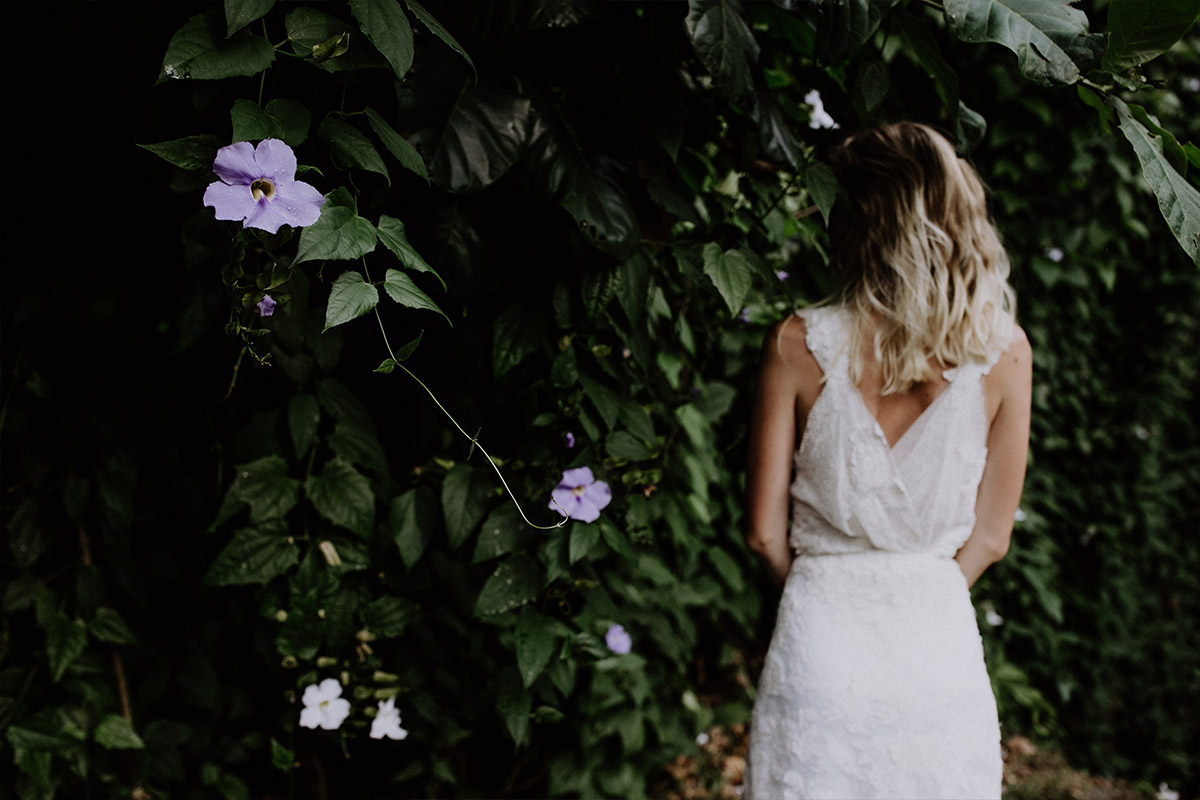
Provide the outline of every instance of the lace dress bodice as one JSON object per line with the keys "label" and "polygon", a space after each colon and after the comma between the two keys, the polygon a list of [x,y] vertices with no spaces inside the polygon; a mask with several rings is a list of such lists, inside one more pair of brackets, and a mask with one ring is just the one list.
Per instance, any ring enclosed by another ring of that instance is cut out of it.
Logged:
{"label": "lace dress bodice", "polygon": [[966,540],[973,529],[975,499],[986,459],[987,422],[981,380],[999,356],[986,363],[971,363],[943,372],[950,383],[892,447],[851,381],[849,369],[850,314],[844,307],[825,307],[799,312],[806,322],[806,342],[825,375],[827,381],[809,413],[801,444],[795,456],[795,477],[791,488],[792,510],[791,548],[801,555],[832,554],[879,550],[953,556]]}

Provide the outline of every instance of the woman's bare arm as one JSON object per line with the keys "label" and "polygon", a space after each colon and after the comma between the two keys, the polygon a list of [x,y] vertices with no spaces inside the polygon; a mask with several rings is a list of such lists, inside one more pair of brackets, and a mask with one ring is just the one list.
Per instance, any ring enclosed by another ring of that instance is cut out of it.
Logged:
{"label": "woman's bare arm", "polygon": [[972,534],[955,557],[969,585],[973,585],[987,567],[1003,558],[1007,551],[1025,477],[1030,425],[1032,378],[1032,352],[1024,332],[1018,327],[1008,349],[985,379],[989,394],[998,395],[998,405],[992,418],[987,443],[988,455],[976,502],[976,520]]}
{"label": "woman's bare arm", "polygon": [[788,542],[789,491],[793,458],[797,444],[798,415],[802,426],[808,405],[801,401],[805,379],[812,381],[814,370],[818,387],[821,373],[805,344],[803,319],[789,317],[769,331],[763,345],[751,423],[747,474],[748,544],[765,562],[772,578],[782,585],[790,569],[793,557]]}

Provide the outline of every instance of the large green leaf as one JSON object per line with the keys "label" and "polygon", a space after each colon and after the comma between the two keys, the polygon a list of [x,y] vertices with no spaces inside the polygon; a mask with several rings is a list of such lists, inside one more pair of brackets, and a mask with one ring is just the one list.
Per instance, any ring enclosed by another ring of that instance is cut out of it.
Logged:
{"label": "large green leaf", "polygon": [[326,519],[365,538],[369,536],[374,525],[375,497],[368,478],[359,472],[347,460],[336,458],[325,467],[321,475],[309,477],[305,484],[305,491],[311,502]]}
{"label": "large green leaf", "polygon": [[528,356],[537,351],[542,342],[545,322],[541,314],[535,310],[513,303],[503,310],[493,325],[493,374],[498,378],[505,374]]}
{"label": "large green leaf", "polygon": [[562,623],[530,609],[526,609],[518,618],[514,634],[515,653],[518,667],[523,685],[527,688],[541,675],[566,632]]}
{"label": "large green leaf", "polygon": [[373,109],[369,107],[364,112],[372,128],[387,150],[406,168],[420,176],[428,183],[429,178],[426,166],[418,151],[407,140],[400,136],[386,120]]}
{"label": "large green leaf", "polygon": [[417,102],[428,108],[434,108],[444,102],[443,96],[452,98],[450,105],[440,109],[432,123],[414,133],[409,139],[422,154],[432,182],[451,192],[473,192],[490,185],[505,175],[524,153],[529,136],[531,103],[528,98],[491,86],[469,86],[469,79],[463,79],[456,87],[443,81],[433,85],[417,84],[433,97],[419,96]]}
{"label": "large green leaf", "polygon": [[440,39],[463,58],[475,72],[475,64],[462,46],[448,30],[419,3],[414,0],[405,0],[406,5],[413,16],[428,28],[430,32]]}
{"label": "large green leaf", "polygon": [[839,2],[822,3],[817,6],[820,14],[815,40],[816,44],[816,55],[819,61],[830,64],[842,62],[855,54],[873,35],[892,6],[896,4],[897,0],[839,0]]}
{"label": "large green leaf", "polygon": [[752,31],[743,17],[738,0],[689,0],[689,11],[685,24],[695,52],[723,92],[735,103],[741,103],[754,92],[754,78],[759,48]]}
{"label": "large green leaf", "polygon": [[50,677],[53,682],[60,680],[66,670],[83,652],[87,644],[87,628],[83,620],[71,619],[64,614],[59,614],[51,618],[47,626],[47,651],[50,668]]}
{"label": "large green leaf", "polygon": [[263,17],[275,4],[276,0],[224,0],[224,8],[227,27],[227,35],[231,36],[252,22]]}
{"label": "large green leaf", "polygon": [[737,250],[729,250],[723,253],[718,245],[710,242],[703,247],[704,272],[709,277],[720,293],[732,315],[739,312],[751,287],[752,279],[752,267],[744,254]]}
{"label": "large green leaf", "polygon": [[472,563],[483,562],[522,549],[533,542],[536,537],[536,531],[524,522],[515,504],[511,502],[504,502],[488,515],[482,524],[472,558]]}
{"label": "large green leaf", "polygon": [[1138,107],[1131,107],[1115,96],[1107,100],[1118,112],[1121,131],[1132,146],[1142,168],[1143,176],[1156,194],[1160,210],[1173,234],[1188,255],[1196,264],[1200,266],[1200,192],[1173,168],[1163,150],[1179,144],[1166,138],[1171,136],[1160,128],[1152,130],[1136,117],[1146,113]]}
{"label": "large green leaf", "polygon": [[1073,83],[1080,78],[1080,71],[1070,54],[1089,33],[1087,15],[1062,0],[946,0],[944,4],[945,16],[950,28],[957,37],[968,42],[994,42],[1010,49],[1017,55],[1019,68],[1027,78],[1043,84]]}
{"label": "large green leaf", "polygon": [[529,145],[529,174],[535,182],[533,188],[569,212],[575,224],[590,244],[618,258],[628,258],[635,250],[639,234],[639,224],[631,203],[617,179],[618,164],[594,157],[594,153],[587,149],[557,103],[548,101],[538,105]]}
{"label": "large green leaf", "polygon": [[1114,73],[1149,62],[1171,48],[1200,18],[1200,4],[1195,0],[1112,0],[1107,9],[1107,30],[1108,44],[1102,62],[1102,68]]}
{"label": "large green leaf", "polygon": [[487,496],[491,486],[485,475],[469,465],[459,463],[448,472],[442,486],[442,506],[448,540],[452,548],[458,548],[467,540],[487,512]]}
{"label": "large green leaf", "polygon": [[384,288],[389,297],[396,302],[409,308],[430,310],[440,314],[449,322],[450,320],[431,298],[418,288],[409,276],[400,270],[388,269],[385,274]]}
{"label": "large green leaf", "polygon": [[224,15],[219,11],[208,11],[190,18],[172,37],[163,60],[158,81],[173,79],[215,80],[239,76],[251,76],[269,67],[274,60],[274,49],[266,39],[243,31],[227,39],[225,35]]}
{"label": "large green leaf", "polygon": [[403,79],[412,65],[414,56],[413,31],[406,15],[397,0],[350,0],[350,9],[365,34],[387,60],[397,78]]}
{"label": "large green leaf", "polygon": [[141,750],[145,748],[145,744],[134,730],[131,722],[128,718],[115,714],[107,714],[98,723],[93,734],[96,742],[107,749],[124,749]]}
{"label": "large green leaf", "polygon": [[327,307],[324,331],[369,313],[379,303],[379,294],[376,287],[366,282],[361,274],[351,269],[341,275],[333,282]]}
{"label": "large green leaf", "polygon": [[276,576],[285,572],[299,560],[299,551],[293,540],[277,525],[269,528],[248,528],[237,531],[230,542],[224,547],[208,570],[205,582],[215,586],[253,584],[265,584]]}
{"label": "large green leaf", "polygon": [[436,498],[430,490],[424,487],[417,487],[402,494],[393,501],[390,509],[389,520],[395,543],[406,566],[411,569],[421,557],[436,528],[438,515]]}
{"label": "large green leaf", "polygon": [[252,101],[244,99],[236,100],[231,110],[231,118],[233,129],[232,141],[251,141],[269,138],[280,139],[292,147],[297,147],[307,138],[311,122],[311,115],[307,108],[297,102],[281,98],[273,98],[264,108]]}
{"label": "large green leaf", "polygon": [[245,505],[250,505],[250,521],[256,523],[281,518],[299,502],[299,481],[288,476],[286,460],[278,456],[266,456],[251,462],[236,466],[234,480],[228,491],[214,522],[213,527],[227,520]]}
{"label": "large green leaf", "polygon": [[474,611],[475,615],[479,617],[491,616],[512,610],[528,603],[537,597],[543,582],[543,570],[533,558],[523,553],[516,553],[496,565],[477,598]]}
{"label": "large green leaf", "polygon": [[405,268],[413,271],[430,273],[437,277],[445,290],[446,283],[441,277],[422,257],[407,240],[404,223],[399,220],[387,215],[381,215],[377,230],[378,240],[399,259]]}
{"label": "large green leaf", "polygon": [[175,166],[187,170],[211,172],[217,152],[225,143],[219,138],[210,134],[199,134],[153,144],[139,144],[138,146],[150,151]]}
{"label": "large green leaf", "polygon": [[340,166],[360,169],[380,174],[390,183],[390,176],[381,156],[368,138],[356,128],[343,120],[335,117],[327,117],[318,128],[318,135],[329,147],[334,159]]}
{"label": "large green leaf", "polygon": [[420,615],[420,605],[411,599],[392,596],[384,596],[375,600],[360,611],[360,616],[364,627],[378,638],[389,638],[401,635],[410,623]]}
{"label": "large green leaf", "polygon": [[355,260],[373,251],[378,242],[373,224],[358,216],[353,207],[341,204],[341,198],[346,197],[344,190],[338,189],[326,196],[326,202],[316,223],[302,230],[294,265],[313,260]]}

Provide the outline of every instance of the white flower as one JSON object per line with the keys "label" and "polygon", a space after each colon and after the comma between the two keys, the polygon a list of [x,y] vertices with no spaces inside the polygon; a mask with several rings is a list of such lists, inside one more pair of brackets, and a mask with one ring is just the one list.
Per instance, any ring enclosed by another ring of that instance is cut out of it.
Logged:
{"label": "white flower", "polygon": [[1163,782],[1159,784],[1157,795],[1155,795],[1156,800],[1179,800],[1180,796],[1179,792],[1171,789],[1170,788],[1167,783]]}
{"label": "white flower", "polygon": [[823,129],[838,128],[839,126],[825,110],[820,96],[818,90],[814,89],[807,93],[803,100],[805,104],[811,106],[812,110],[810,113],[809,126],[813,129]]}
{"label": "white flower", "polygon": [[985,613],[985,617],[988,624],[993,627],[1003,624],[1004,618],[992,608],[988,608]]}
{"label": "white flower", "polygon": [[1014,515],[1014,522],[1024,522],[1027,518],[1027,514],[1022,509],[1018,508]]}
{"label": "white flower", "polygon": [[319,684],[312,684],[305,689],[302,699],[304,706],[300,718],[300,725],[307,728],[321,728],[327,730],[336,730],[350,714],[350,702],[341,697],[342,687],[336,678],[327,678]]}
{"label": "white flower", "polygon": [[378,703],[378,712],[372,723],[370,737],[374,739],[390,738],[396,740],[404,740],[409,732],[400,726],[401,718],[399,711],[394,707],[394,698],[389,698]]}
{"label": "white flower", "polygon": [[710,738],[706,732],[702,732],[696,736],[696,740],[695,740],[698,745],[703,747],[705,745],[709,742]]}
{"label": "white flower", "polygon": [[1054,263],[1058,263],[1062,261],[1065,253],[1058,247],[1051,247],[1046,252],[1046,257]]}
{"label": "white flower", "polygon": [[1183,78],[1182,85],[1185,90],[1191,92],[1200,92],[1200,78],[1194,77]]}

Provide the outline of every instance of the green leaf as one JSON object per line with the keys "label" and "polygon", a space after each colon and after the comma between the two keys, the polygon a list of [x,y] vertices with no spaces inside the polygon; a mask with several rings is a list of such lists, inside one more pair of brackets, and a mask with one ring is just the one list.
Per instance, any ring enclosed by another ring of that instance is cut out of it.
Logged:
{"label": "green leaf", "polygon": [[839,0],[839,2],[823,3],[819,6],[820,15],[815,38],[817,59],[826,64],[837,64],[854,55],[873,35],[896,0]]}
{"label": "green leaf", "polygon": [[588,524],[576,524],[571,529],[569,542],[568,559],[570,564],[574,564],[580,560],[588,556],[600,541],[601,533],[599,526]]}
{"label": "green leaf", "polygon": [[1170,49],[1200,18],[1200,4],[1193,0],[1112,0],[1107,7],[1107,32],[1108,42],[1102,62],[1102,69],[1115,73],[1145,64]]}
{"label": "green leaf", "polygon": [[373,109],[369,107],[365,109],[365,114],[372,128],[387,150],[407,169],[415,173],[429,183],[429,175],[424,161],[414,146],[401,136]]}
{"label": "green leaf", "polygon": [[334,453],[348,462],[383,474],[387,474],[387,459],[377,433],[373,425],[361,425],[358,420],[343,420],[338,422],[333,433],[328,438],[329,447]]}
{"label": "green leaf", "polygon": [[1122,132],[1133,148],[1142,168],[1143,176],[1156,194],[1160,210],[1174,236],[1194,263],[1200,266],[1200,192],[1172,167],[1169,160],[1164,154],[1164,136],[1156,134],[1146,127],[1123,101],[1113,95],[1108,101],[1117,111]]}
{"label": "green leaf", "polygon": [[447,288],[445,282],[441,277],[417,252],[407,240],[404,223],[397,219],[386,215],[381,215],[377,231],[379,241],[398,258],[406,269],[419,272],[426,272],[432,274],[441,282],[443,289]]}
{"label": "green leaf", "polygon": [[374,526],[375,498],[368,478],[360,473],[347,461],[341,458],[334,458],[325,468],[321,476],[312,476],[305,483],[305,491],[311,502],[326,519],[365,538],[369,537]]}
{"label": "green leaf", "polygon": [[96,727],[93,734],[96,742],[107,749],[143,750],[146,745],[134,730],[130,720],[117,714],[108,714],[102,718]]}
{"label": "green leaf", "polygon": [[326,311],[325,331],[371,312],[379,302],[379,294],[376,287],[366,282],[361,274],[352,269],[340,275],[333,283]]}
{"label": "green leaf", "polygon": [[472,60],[465,50],[450,32],[419,3],[414,0],[405,0],[406,5],[415,18],[425,25],[427,29],[461,56],[471,67],[475,72],[475,66]]}
{"label": "green leaf", "polygon": [[294,265],[311,260],[355,260],[373,251],[377,244],[374,225],[356,214],[352,208],[330,205],[331,192],[316,224],[302,229]]}
{"label": "green leaf", "polygon": [[312,58],[317,67],[323,71],[332,72],[372,68],[390,69],[390,65],[369,40],[345,21],[309,5],[301,5],[285,17],[286,32],[295,54]]}
{"label": "green leaf", "polygon": [[753,33],[741,15],[740,6],[735,0],[689,0],[689,11],[685,24],[695,52],[718,86],[735,104],[743,102],[754,92],[754,75],[759,49]]}
{"label": "green leaf", "polygon": [[318,128],[318,134],[322,141],[327,143],[336,163],[345,168],[357,168],[382,175],[390,186],[390,176],[384,163],[377,150],[367,137],[356,128],[343,120],[333,117],[327,117]]}
{"label": "green leaf", "polygon": [[87,644],[87,628],[82,620],[71,619],[62,613],[52,618],[47,628],[47,649],[52,681],[58,682],[72,662],[83,652]]}
{"label": "green leaf", "polygon": [[822,162],[814,162],[806,167],[804,171],[805,186],[810,196],[827,224],[837,195],[838,183],[835,173],[828,165]]}
{"label": "green leaf", "polygon": [[267,138],[280,139],[292,147],[298,147],[307,137],[311,121],[311,114],[303,105],[287,99],[275,98],[268,103],[265,109],[252,101],[244,99],[236,100],[231,110],[234,142],[259,140]]}
{"label": "green leaf", "polygon": [[264,584],[276,576],[284,573],[299,560],[299,550],[290,537],[278,529],[246,528],[238,531],[217,557],[209,569],[205,579],[206,583],[213,586]]}
{"label": "green leaf", "polygon": [[643,442],[625,430],[618,430],[610,434],[606,441],[606,451],[609,456],[618,460],[631,461],[640,461],[652,457],[653,453]]}
{"label": "green leaf", "polygon": [[227,27],[227,35],[231,36],[252,22],[265,16],[274,5],[275,0],[224,0],[224,8]]}
{"label": "green leaf", "polygon": [[518,618],[514,633],[514,639],[517,667],[524,687],[528,688],[541,675],[553,654],[560,645],[560,630],[563,626],[554,620],[528,608]]}
{"label": "green leaf", "polygon": [[158,82],[171,79],[215,80],[240,76],[252,76],[269,67],[274,60],[274,49],[268,40],[244,31],[225,39],[223,13],[217,11],[209,11],[190,18],[172,37],[162,63]]}
{"label": "green leaf", "polygon": [[217,152],[225,143],[216,136],[209,134],[200,134],[154,144],[139,144],[138,146],[151,152],[173,165],[185,170],[211,172]]}
{"label": "green leaf", "polygon": [[406,15],[396,0],[350,0],[350,9],[361,29],[387,60],[397,78],[402,79],[412,65],[414,56],[413,31]]}
{"label": "green leaf", "polygon": [[741,309],[752,284],[752,269],[744,254],[737,250],[730,250],[722,253],[718,245],[710,242],[703,247],[704,272],[714,284],[724,300],[732,315],[736,315]]}
{"label": "green leaf", "polygon": [[317,400],[310,394],[305,393],[295,395],[288,404],[288,423],[295,454],[298,459],[306,456],[316,439],[317,431],[320,420],[320,412]]}
{"label": "green leaf", "polygon": [[116,644],[137,644],[137,636],[118,612],[111,608],[103,606],[97,608],[95,616],[88,625],[88,630],[93,636],[101,641]]}
{"label": "green leaf", "polygon": [[485,475],[474,468],[463,463],[453,467],[447,474],[442,486],[442,504],[447,536],[451,548],[457,549],[468,539],[487,512],[487,495],[491,487]]}
{"label": "green leaf", "polygon": [[493,326],[493,374],[498,379],[530,355],[537,351],[542,343],[545,321],[539,312],[520,305],[511,304],[502,311]]}
{"label": "green leaf", "polygon": [[271,748],[271,760],[272,766],[285,772],[290,772],[297,762],[293,751],[285,747],[272,737],[270,740]]}
{"label": "green leaf", "polygon": [[397,547],[406,566],[411,569],[420,558],[434,533],[438,516],[437,501],[431,491],[424,487],[418,487],[402,494],[392,502],[389,517],[389,521]]}
{"label": "green leaf", "polygon": [[482,524],[472,559],[472,563],[480,563],[521,549],[531,544],[536,537],[534,529],[525,524],[513,502],[505,502],[491,512]]}
{"label": "green leaf", "polygon": [[496,566],[478,596],[474,610],[475,617],[484,617],[499,614],[521,607],[536,598],[543,584],[543,572],[540,566],[533,558],[523,553],[515,553]]}
{"label": "green leaf", "polygon": [[621,412],[621,395],[606,384],[587,375],[581,374],[580,381],[585,393],[600,414],[606,428],[612,430]]}
{"label": "green leaf", "polygon": [[532,697],[522,684],[521,678],[514,668],[510,668],[500,675],[497,696],[497,710],[504,721],[514,741],[514,747],[521,748],[529,738],[530,718],[532,707]]}
{"label": "green leaf", "polygon": [[395,359],[389,358],[373,371],[384,373],[390,373],[401,363],[411,356],[420,343],[423,337],[423,331],[413,340],[397,350]]}
{"label": "green leaf", "polygon": [[295,506],[299,499],[299,481],[287,475],[287,462],[279,456],[267,456],[249,463],[236,466],[235,479],[227,493],[214,523],[214,527],[227,520],[246,503],[250,506],[250,520],[255,523],[282,517]]}
{"label": "green leaf", "polygon": [[1025,77],[1042,84],[1075,83],[1080,77],[1080,72],[1067,50],[1073,40],[1089,35],[1088,21],[1085,13],[1059,0],[944,0],[945,16],[952,32],[961,40],[974,43],[993,42],[1012,50],[1017,56],[1019,69]]}
{"label": "green leaf", "polygon": [[442,315],[449,324],[449,319],[441,310],[432,299],[419,289],[408,275],[396,269],[388,269],[385,274],[384,288],[390,298],[401,305],[416,309],[427,309]]}
{"label": "green leaf", "polygon": [[401,635],[411,622],[419,616],[420,605],[411,599],[392,596],[382,596],[360,610],[361,619],[365,628],[379,638],[393,638]]}
{"label": "green leaf", "polygon": [[33,720],[26,720],[8,727],[5,733],[7,741],[16,749],[54,753],[61,753],[79,746],[79,739],[73,737],[58,724],[61,721],[43,712]]}

